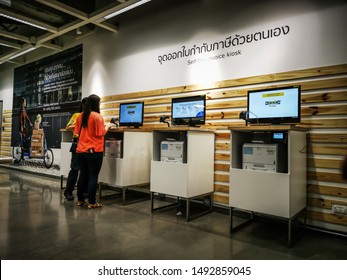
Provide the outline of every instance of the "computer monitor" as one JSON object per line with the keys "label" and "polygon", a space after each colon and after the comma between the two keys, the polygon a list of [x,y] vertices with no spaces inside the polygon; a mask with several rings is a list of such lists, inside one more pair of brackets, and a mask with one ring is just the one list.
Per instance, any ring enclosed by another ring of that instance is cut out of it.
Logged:
{"label": "computer monitor", "polygon": [[133,126],[137,128],[143,125],[144,107],[144,103],[142,102],[132,102],[128,103],[121,103],[119,109],[119,126],[126,126],[130,127]]}
{"label": "computer monitor", "polygon": [[301,90],[300,86],[289,86],[291,87],[286,87],[270,89],[252,90],[248,91],[248,102],[247,111],[248,115],[247,122],[253,124],[261,123],[278,124],[285,124],[300,123],[301,115]]}
{"label": "computer monitor", "polygon": [[205,124],[206,110],[206,100],[205,95],[199,95],[197,96],[192,96],[176,98],[172,98],[171,111],[171,119],[173,125],[182,125],[197,126]]}

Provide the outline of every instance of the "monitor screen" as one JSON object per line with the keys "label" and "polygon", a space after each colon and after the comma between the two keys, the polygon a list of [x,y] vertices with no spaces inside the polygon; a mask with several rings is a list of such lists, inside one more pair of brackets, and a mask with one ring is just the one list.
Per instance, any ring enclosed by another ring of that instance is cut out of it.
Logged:
{"label": "monitor screen", "polygon": [[144,106],[144,102],[133,102],[131,103],[124,103],[120,104],[119,113],[119,125],[122,126],[131,126],[138,127],[143,125]]}
{"label": "monitor screen", "polygon": [[173,125],[182,125],[197,126],[205,124],[206,106],[206,100],[205,95],[200,95],[198,96],[192,96],[177,98],[172,98],[171,113],[171,117]]}
{"label": "monitor screen", "polygon": [[272,132],[272,142],[275,143],[283,143],[287,141],[287,133],[285,132],[281,132],[277,131],[279,132]]}
{"label": "monitor screen", "polygon": [[277,132],[273,133],[273,139],[276,140],[283,140],[284,138],[284,133],[282,132]]}
{"label": "monitor screen", "polygon": [[247,121],[254,124],[259,123],[279,124],[292,123],[300,123],[300,117],[301,91],[300,86],[288,87],[248,91],[248,105],[247,109],[248,113],[248,117]]}

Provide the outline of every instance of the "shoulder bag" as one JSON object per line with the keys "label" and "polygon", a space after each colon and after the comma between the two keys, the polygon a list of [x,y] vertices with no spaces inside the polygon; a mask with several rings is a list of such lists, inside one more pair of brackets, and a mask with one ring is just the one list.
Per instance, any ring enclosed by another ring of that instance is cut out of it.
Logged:
{"label": "shoulder bag", "polygon": [[72,153],[76,153],[78,142],[79,137],[81,133],[82,127],[82,123],[80,129],[78,136],[78,138],[73,138],[73,140],[72,144],[70,148],[70,152]]}

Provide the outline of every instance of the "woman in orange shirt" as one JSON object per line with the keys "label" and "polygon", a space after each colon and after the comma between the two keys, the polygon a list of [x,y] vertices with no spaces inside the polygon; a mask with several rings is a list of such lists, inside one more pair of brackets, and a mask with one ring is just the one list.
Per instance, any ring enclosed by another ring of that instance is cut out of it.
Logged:
{"label": "woman in orange shirt", "polygon": [[99,173],[102,165],[104,148],[104,137],[108,130],[113,124],[107,123],[105,126],[103,118],[100,113],[100,97],[93,94],[88,97],[85,103],[84,111],[78,116],[74,130],[74,135],[79,135],[78,145],[76,151],[76,155],[78,159],[80,169],[80,173],[77,185],[77,191],[78,199],[77,206],[82,206],[86,205],[84,194],[88,192],[88,208],[90,209],[102,207],[102,204],[96,202],[96,192]]}
{"label": "woman in orange shirt", "polygon": [[[76,153],[72,150],[70,150],[71,154],[70,171],[69,171],[66,183],[66,187],[64,193],[64,197],[67,201],[71,201],[74,200],[73,192],[78,178],[79,171],[79,167],[78,160],[76,156]],[[86,97],[82,99],[81,104],[80,102],[79,112],[73,114],[68,123],[65,128],[69,128],[70,126],[74,126],[78,117],[83,110],[87,97]],[[75,137],[73,137],[73,142],[78,141],[78,135]]]}

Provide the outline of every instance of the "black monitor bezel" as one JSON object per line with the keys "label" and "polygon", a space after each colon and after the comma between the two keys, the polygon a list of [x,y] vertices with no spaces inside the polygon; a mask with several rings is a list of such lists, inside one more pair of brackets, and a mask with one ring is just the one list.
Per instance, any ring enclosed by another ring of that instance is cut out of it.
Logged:
{"label": "black monitor bezel", "polygon": [[[144,118],[144,102],[142,101],[133,101],[135,102],[130,102],[120,103],[119,106],[119,126],[124,127],[133,127],[137,128],[141,126],[143,126]],[[122,107],[130,105],[140,105],[140,104],[142,105],[141,120],[141,122],[122,122],[121,116],[122,108]]]}
{"label": "black monitor bezel", "polygon": [[[294,86],[289,86],[273,88],[266,88],[254,90],[249,90],[247,94],[247,108],[248,116],[247,123],[252,124],[299,124],[301,121],[301,87],[300,85],[296,85]],[[292,89],[294,88],[298,89],[298,109],[297,107],[298,112],[298,116],[292,117],[289,116],[285,117],[278,117],[264,118],[257,116],[255,116],[253,112],[250,111],[250,96],[252,93],[275,91],[291,89]]]}
{"label": "black monitor bezel", "polygon": [[[180,125],[197,126],[204,125],[206,121],[206,95],[193,95],[195,96],[190,96],[182,97],[172,98],[171,103],[171,120],[173,125]],[[173,107],[175,103],[187,102],[191,102],[193,101],[203,101],[204,107],[204,115],[201,117],[195,118],[189,117],[191,118],[174,118],[173,115]]]}

